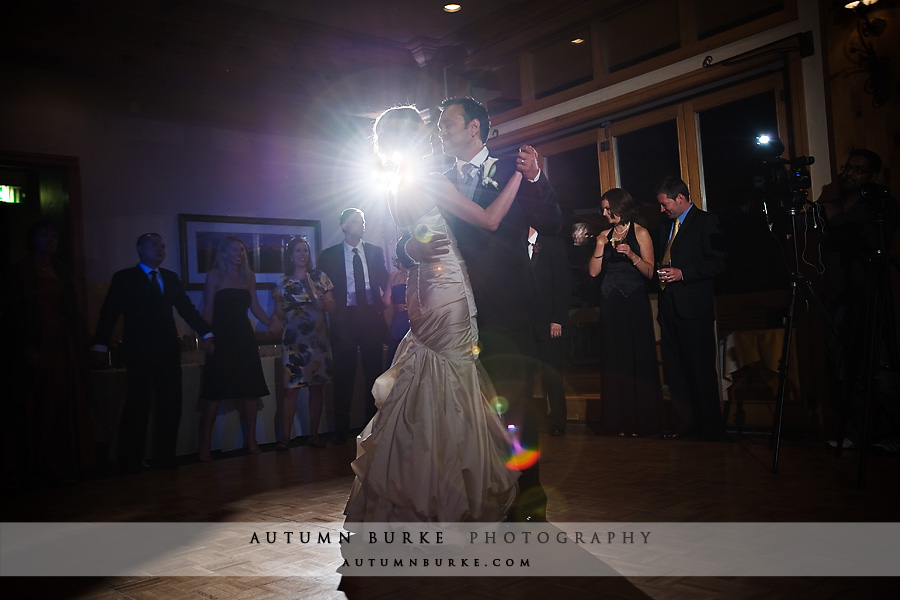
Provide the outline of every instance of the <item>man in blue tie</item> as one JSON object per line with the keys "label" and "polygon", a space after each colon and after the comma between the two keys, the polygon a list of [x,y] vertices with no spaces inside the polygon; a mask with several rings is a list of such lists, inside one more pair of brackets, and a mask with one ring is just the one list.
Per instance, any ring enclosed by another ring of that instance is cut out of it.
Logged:
{"label": "man in blue tie", "polygon": [[333,293],[336,304],[335,312],[330,315],[330,333],[333,352],[335,431],[332,441],[336,444],[344,444],[349,431],[351,402],[355,384],[358,354],[362,364],[366,420],[371,419],[375,413],[375,405],[371,390],[375,380],[383,371],[382,364],[383,347],[386,337],[386,326],[383,314],[382,294],[387,285],[388,275],[383,249],[362,240],[365,233],[365,215],[359,208],[348,208],[340,214],[340,225],[345,237],[343,242],[322,251],[317,262],[318,268],[329,276],[334,286]]}
{"label": "man in blue tie", "polygon": [[179,338],[172,311],[173,307],[196,332],[204,337],[204,349],[210,354],[214,349],[211,329],[186,294],[176,273],[160,267],[166,256],[165,242],[158,233],[145,233],[138,237],[137,246],[140,264],[115,273],[100,312],[92,349],[97,361],[103,360],[114,328],[120,316],[124,317],[123,339],[127,372],[127,393],[120,420],[117,442],[117,463],[120,471],[126,473],[139,472],[144,458],[147,423],[151,404],[155,402],[154,432],[155,456],[161,466],[171,466],[174,462],[182,405],[182,379]]}

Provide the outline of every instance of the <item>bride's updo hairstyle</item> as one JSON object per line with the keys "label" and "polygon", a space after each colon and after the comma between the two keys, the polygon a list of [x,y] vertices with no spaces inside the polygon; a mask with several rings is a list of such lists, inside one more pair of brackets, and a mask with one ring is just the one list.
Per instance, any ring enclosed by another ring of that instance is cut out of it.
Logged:
{"label": "bride's updo hairstyle", "polygon": [[[375,152],[384,166],[397,166],[400,159],[409,157],[412,152],[420,148],[429,135],[424,122],[414,107],[408,106],[389,108],[377,118],[373,127]],[[422,156],[415,156],[417,160]]]}

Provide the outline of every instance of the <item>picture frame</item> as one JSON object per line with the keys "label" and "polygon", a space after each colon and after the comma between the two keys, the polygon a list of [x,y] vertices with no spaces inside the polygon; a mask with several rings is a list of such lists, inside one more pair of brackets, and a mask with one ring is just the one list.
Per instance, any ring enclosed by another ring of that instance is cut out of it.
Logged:
{"label": "picture frame", "polygon": [[232,235],[241,239],[247,247],[249,266],[255,272],[258,289],[272,289],[284,272],[284,251],[290,239],[298,235],[305,236],[310,246],[311,256],[316,257],[321,249],[321,226],[319,220],[264,218],[187,214],[178,214],[181,248],[181,273],[184,286],[188,290],[203,290],[207,271],[213,266],[219,244],[226,235]]}

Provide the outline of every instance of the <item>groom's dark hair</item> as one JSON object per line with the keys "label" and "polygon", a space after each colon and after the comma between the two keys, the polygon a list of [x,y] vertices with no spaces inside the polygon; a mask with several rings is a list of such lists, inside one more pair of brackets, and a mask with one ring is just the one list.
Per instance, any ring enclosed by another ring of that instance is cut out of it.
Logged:
{"label": "groom's dark hair", "polygon": [[470,97],[456,97],[446,99],[441,103],[440,107],[442,111],[448,107],[454,105],[461,105],[466,124],[470,123],[473,119],[478,119],[480,126],[480,135],[482,143],[486,143],[490,129],[490,119],[487,110],[483,104]]}

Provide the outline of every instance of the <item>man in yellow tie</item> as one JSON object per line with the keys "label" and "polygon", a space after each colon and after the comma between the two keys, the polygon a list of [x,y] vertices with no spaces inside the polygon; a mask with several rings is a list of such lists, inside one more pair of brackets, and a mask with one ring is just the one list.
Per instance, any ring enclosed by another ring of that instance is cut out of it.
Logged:
{"label": "man in yellow tie", "polygon": [[726,263],[725,245],[717,217],[692,204],[687,184],[678,177],[666,177],[654,189],[661,211],[667,218],[662,221],[657,250],[662,259],[658,272],[661,291],[658,298],[658,320],[661,330],[661,347],[665,373],[678,421],[667,428],[669,437],[686,436],[708,441],[725,439],[725,428],[720,406],[719,384],[717,370],[717,346],[714,328],[714,299],[713,278],[724,271]]}

